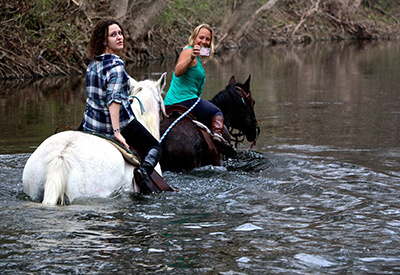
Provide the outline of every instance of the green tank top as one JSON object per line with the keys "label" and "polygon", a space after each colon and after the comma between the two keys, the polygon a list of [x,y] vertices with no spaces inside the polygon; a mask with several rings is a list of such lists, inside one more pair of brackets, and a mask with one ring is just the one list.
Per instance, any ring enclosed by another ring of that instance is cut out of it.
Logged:
{"label": "green tank top", "polygon": [[[200,57],[197,57],[197,63],[194,67],[189,67],[185,73],[178,77],[177,77],[174,72],[170,87],[164,100],[164,105],[170,105],[182,102],[184,101],[201,97],[206,78],[205,72],[202,66]],[[186,49],[193,48],[194,47],[189,47]]]}

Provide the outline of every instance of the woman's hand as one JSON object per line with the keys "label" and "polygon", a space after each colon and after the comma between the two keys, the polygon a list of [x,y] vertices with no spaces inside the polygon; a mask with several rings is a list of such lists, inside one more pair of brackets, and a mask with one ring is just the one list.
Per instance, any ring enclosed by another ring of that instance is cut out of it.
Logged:
{"label": "woman's hand", "polygon": [[120,132],[116,132],[115,134],[114,132],[114,136],[115,140],[119,142],[120,143],[129,150],[129,146],[126,141],[125,139]]}
{"label": "woman's hand", "polygon": [[200,55],[200,46],[198,45],[194,45],[194,48],[193,48],[191,56],[192,60],[198,56]]}

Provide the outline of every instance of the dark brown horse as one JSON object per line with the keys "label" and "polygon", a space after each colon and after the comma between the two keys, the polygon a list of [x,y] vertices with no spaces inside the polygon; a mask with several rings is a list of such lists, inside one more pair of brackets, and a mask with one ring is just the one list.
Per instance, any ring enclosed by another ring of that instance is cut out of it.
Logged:
{"label": "dark brown horse", "polygon": [[[162,135],[167,129],[169,131],[162,141],[163,154],[160,162],[162,170],[167,171],[189,171],[197,167],[209,165],[221,165],[222,155],[218,152],[211,139],[211,135],[200,127],[194,122],[195,118],[189,113],[180,119],[177,124],[175,121],[179,117],[187,110],[186,107],[173,105],[167,112],[169,117],[162,121],[160,130]],[[245,83],[237,83],[234,76],[232,76],[226,88],[214,97],[211,102],[220,108],[224,115],[224,122],[226,129],[224,136],[226,140],[230,141],[232,136],[235,141],[235,146],[244,140],[244,136],[251,142],[255,142],[259,134],[259,129],[254,110],[254,101],[251,94],[250,87],[250,81],[251,77],[249,76]],[[173,128],[168,128],[175,122]],[[232,133],[235,129],[238,133]],[[210,127],[210,125],[205,126]]]}

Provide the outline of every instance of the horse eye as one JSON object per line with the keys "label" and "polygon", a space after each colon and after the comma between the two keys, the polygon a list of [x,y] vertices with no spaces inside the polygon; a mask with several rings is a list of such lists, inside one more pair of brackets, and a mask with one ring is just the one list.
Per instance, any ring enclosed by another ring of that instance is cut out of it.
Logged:
{"label": "horse eye", "polygon": [[257,104],[256,103],[255,99],[254,101],[253,99],[253,105]]}

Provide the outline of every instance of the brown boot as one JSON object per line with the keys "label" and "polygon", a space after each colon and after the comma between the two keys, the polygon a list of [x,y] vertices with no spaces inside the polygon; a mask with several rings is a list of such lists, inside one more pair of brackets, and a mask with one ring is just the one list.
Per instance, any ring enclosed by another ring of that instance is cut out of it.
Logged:
{"label": "brown boot", "polygon": [[223,116],[217,115],[212,118],[211,123],[211,131],[213,136],[212,139],[219,152],[227,156],[228,157],[232,157],[236,155],[236,152],[232,146],[224,139],[222,135],[224,127],[224,120]]}

